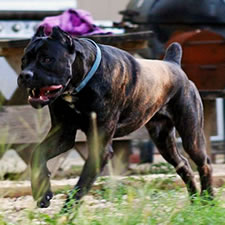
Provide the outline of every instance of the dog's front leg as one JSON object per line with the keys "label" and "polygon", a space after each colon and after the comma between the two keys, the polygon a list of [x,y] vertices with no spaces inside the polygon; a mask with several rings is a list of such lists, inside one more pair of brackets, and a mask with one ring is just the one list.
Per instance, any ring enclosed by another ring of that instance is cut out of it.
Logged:
{"label": "dog's front leg", "polygon": [[75,186],[74,189],[68,196],[64,206],[62,210],[62,212],[66,212],[67,211],[79,202],[77,201],[80,200],[90,189],[92,185],[97,177],[102,171],[110,158],[112,158],[113,154],[113,151],[111,143],[111,136],[107,138],[105,135],[103,139],[101,136],[98,140],[93,140],[93,138],[92,137],[88,137],[88,151],[89,149],[88,157],[83,168],[80,178],[78,182]]}
{"label": "dog's front leg", "polygon": [[46,138],[41,144],[36,147],[32,155],[31,162],[31,181],[32,193],[33,197],[37,202],[38,207],[48,207],[51,199],[53,195],[50,188],[50,173],[47,167],[47,161],[52,158],[72,148],[74,144],[74,140],[75,134],[73,133],[68,133],[68,130],[66,130],[61,127],[57,127],[57,130],[54,126],[50,131]]}

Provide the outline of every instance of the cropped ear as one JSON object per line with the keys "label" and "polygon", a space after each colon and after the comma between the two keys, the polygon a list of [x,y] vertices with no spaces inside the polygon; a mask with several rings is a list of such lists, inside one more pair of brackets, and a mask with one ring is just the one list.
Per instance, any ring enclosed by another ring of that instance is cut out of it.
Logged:
{"label": "cropped ear", "polygon": [[72,37],[66,32],[61,29],[57,26],[52,28],[52,32],[50,37],[55,40],[57,40],[63,43],[68,49],[71,55],[72,54],[73,54],[75,50],[74,43],[74,41]]}
{"label": "cropped ear", "polygon": [[50,36],[52,39],[62,41],[63,43],[64,39],[63,32],[60,28],[61,27],[55,26],[52,28],[52,32]]}
{"label": "cropped ear", "polygon": [[39,26],[37,30],[32,38],[32,40],[33,40],[39,37],[45,37],[46,36],[44,30],[44,26]]}

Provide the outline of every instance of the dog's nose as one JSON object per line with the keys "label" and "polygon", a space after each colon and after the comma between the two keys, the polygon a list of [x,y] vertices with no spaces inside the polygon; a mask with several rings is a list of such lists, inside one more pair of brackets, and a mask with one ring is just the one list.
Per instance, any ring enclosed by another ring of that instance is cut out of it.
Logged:
{"label": "dog's nose", "polygon": [[33,72],[31,71],[22,71],[20,74],[20,79],[24,81],[26,81],[30,80],[33,76]]}
{"label": "dog's nose", "polygon": [[28,85],[32,79],[33,75],[33,73],[34,72],[25,70],[23,71],[22,71],[18,77],[17,82],[19,87],[26,87],[27,83]]}

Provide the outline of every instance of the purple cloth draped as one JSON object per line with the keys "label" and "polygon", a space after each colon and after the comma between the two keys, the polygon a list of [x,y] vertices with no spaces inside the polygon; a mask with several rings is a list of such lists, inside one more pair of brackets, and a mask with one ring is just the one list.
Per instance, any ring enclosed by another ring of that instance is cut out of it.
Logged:
{"label": "purple cloth draped", "polygon": [[103,34],[109,33],[94,25],[94,21],[89,12],[82,10],[78,9],[80,10],[69,9],[61,14],[62,15],[47,17],[40,23],[40,26],[44,26],[45,33],[48,35],[51,33],[52,27],[57,26],[58,26],[63,30],[74,36],[84,35]]}

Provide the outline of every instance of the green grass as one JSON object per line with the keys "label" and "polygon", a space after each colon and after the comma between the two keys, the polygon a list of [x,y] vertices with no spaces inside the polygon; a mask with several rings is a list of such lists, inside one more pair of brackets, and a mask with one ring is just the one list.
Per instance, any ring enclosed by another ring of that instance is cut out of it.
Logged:
{"label": "green grass", "polygon": [[[221,192],[217,193],[215,200],[212,202],[203,201],[200,197],[196,197],[195,201],[192,205],[189,201],[187,194],[186,189],[182,188],[161,188],[156,182],[160,183],[163,181],[148,182],[144,182],[140,179],[136,181],[131,179],[129,182],[120,181],[112,179],[105,179],[104,184],[100,185],[98,189],[92,190],[89,195],[93,201],[85,197],[78,209],[73,209],[71,213],[61,215],[57,214],[50,216],[44,213],[37,212],[27,212],[25,220],[17,224],[26,225],[40,224],[57,225],[144,225],[225,225],[225,217],[224,198],[222,194],[224,190],[221,187]],[[0,219],[0,225],[11,225],[11,223],[4,222],[3,215]]]}
{"label": "green grass", "polygon": [[176,172],[174,168],[171,164],[163,162],[159,162],[161,163],[153,163],[150,167],[150,174],[175,174]]}

